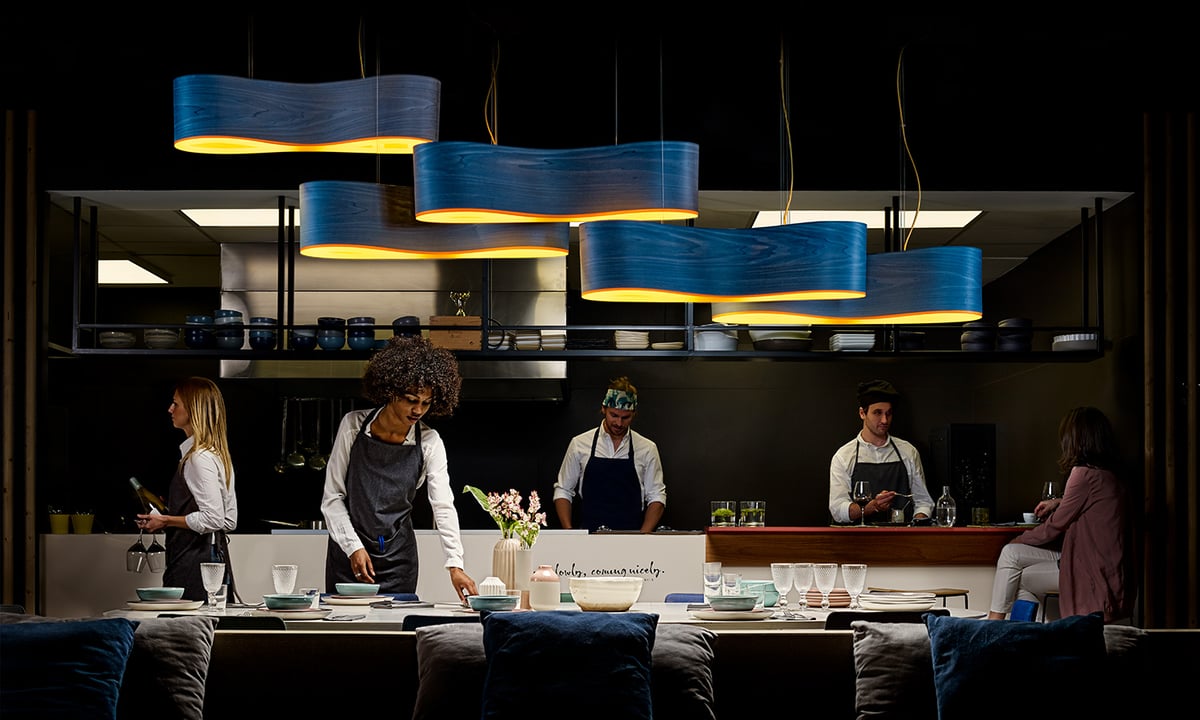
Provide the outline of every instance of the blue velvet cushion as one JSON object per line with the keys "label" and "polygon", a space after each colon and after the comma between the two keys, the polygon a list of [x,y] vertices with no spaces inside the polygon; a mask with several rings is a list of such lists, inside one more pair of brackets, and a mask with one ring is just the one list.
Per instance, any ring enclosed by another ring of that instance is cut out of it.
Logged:
{"label": "blue velvet cushion", "polygon": [[482,620],[487,670],[484,685],[482,718],[513,718],[562,713],[566,708],[574,708],[576,717],[602,717],[628,719],[652,718],[651,664],[658,614],[632,612],[618,613],[556,611],[488,613]]}
{"label": "blue velvet cushion", "polygon": [[926,615],[939,720],[963,718],[1011,718],[1034,714],[1040,717],[1102,717],[1104,691],[1095,684],[1102,678],[1106,650],[1103,621],[1100,615],[1073,616],[1048,623],[1013,621],[993,621]]}
{"label": "blue velvet cushion", "polygon": [[22,623],[0,624],[0,708],[5,719],[28,718],[115,718],[120,687],[138,623],[121,617],[73,622]]}

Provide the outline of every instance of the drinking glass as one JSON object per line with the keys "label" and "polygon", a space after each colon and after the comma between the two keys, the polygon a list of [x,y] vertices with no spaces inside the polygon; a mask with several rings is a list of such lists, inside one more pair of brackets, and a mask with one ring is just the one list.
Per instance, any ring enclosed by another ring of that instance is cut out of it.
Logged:
{"label": "drinking glass", "polygon": [[278,594],[291,594],[294,589],[298,573],[298,565],[278,564],[272,566],[272,578],[275,591]]}
{"label": "drinking glass", "polygon": [[829,596],[835,585],[838,569],[838,563],[815,563],[813,566],[814,581],[822,596],[821,610],[829,610]]}
{"label": "drinking glass", "polygon": [[791,615],[788,610],[787,596],[793,584],[793,564],[776,562],[771,564],[771,570],[772,580],[779,593],[779,610],[771,617],[776,618],[789,619]]}
{"label": "drinking glass", "polygon": [[864,591],[867,569],[867,565],[863,564],[842,564],[841,569],[845,588],[851,599],[850,609],[859,609],[859,596]]}
{"label": "drinking glass", "polygon": [[813,563],[793,563],[793,583],[795,588],[799,593],[799,599],[800,607],[797,613],[797,617],[803,617],[802,613],[808,611],[808,606],[807,595],[812,586],[814,573]]}
{"label": "drinking glass", "polygon": [[742,591],[741,582],[742,578],[740,573],[730,572],[725,572],[723,575],[723,586],[722,595],[741,595]]}
{"label": "drinking glass", "polygon": [[865,480],[858,480],[853,482],[852,491],[852,499],[854,503],[860,507],[860,527],[865,527],[865,508],[870,502],[872,498],[870,482]]}
{"label": "drinking glass", "polygon": [[1043,500],[1058,499],[1062,497],[1063,490],[1061,481],[1048,481],[1043,484],[1041,499]]}
{"label": "drinking glass", "polygon": [[722,566],[720,562],[704,562],[703,569],[704,594],[706,599],[722,594]]}
{"label": "drinking glass", "polygon": [[225,567],[224,563],[201,563],[201,572],[203,585],[208,594],[208,613],[217,614],[217,595],[224,583],[225,571]]}

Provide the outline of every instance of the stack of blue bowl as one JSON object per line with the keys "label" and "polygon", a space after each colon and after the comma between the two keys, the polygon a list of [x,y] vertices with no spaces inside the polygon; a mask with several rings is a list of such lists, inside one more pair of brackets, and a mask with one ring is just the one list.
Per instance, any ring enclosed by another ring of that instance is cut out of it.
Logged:
{"label": "stack of blue bowl", "polygon": [[992,322],[985,321],[966,322],[960,337],[962,351],[989,352],[995,350],[995,328]]}
{"label": "stack of blue bowl", "polygon": [[297,326],[290,332],[290,345],[291,349],[301,351],[309,351],[315,349],[317,342],[317,335],[318,329],[314,326]]}
{"label": "stack of blue bowl", "polygon": [[317,343],[324,350],[340,350],[346,345],[346,322],[344,318],[332,317],[318,317],[318,324]]}
{"label": "stack of blue bowl", "polygon": [[1032,344],[1032,321],[1027,318],[1007,318],[998,322],[997,350],[1007,352],[1030,352]]}
{"label": "stack of blue bowl", "polygon": [[245,332],[242,311],[234,309],[219,309],[214,312],[215,330],[215,343],[218,348],[228,350],[241,349],[245,343]]}
{"label": "stack of blue bowl", "polygon": [[257,350],[270,350],[276,348],[277,340],[275,327],[278,323],[276,318],[261,316],[253,316],[250,320],[250,327],[249,340],[251,348]]}
{"label": "stack of blue bowl", "polygon": [[420,335],[420,321],[418,317],[414,316],[402,316],[394,319],[392,323],[393,329],[394,336],[415,336]]}
{"label": "stack of blue bowl", "polygon": [[368,350],[373,348],[375,343],[375,318],[368,316],[349,318],[348,325],[348,345],[353,350]]}
{"label": "stack of blue bowl", "polygon": [[191,349],[209,349],[215,347],[215,339],[213,333],[213,317],[206,315],[187,315],[184,333],[184,340],[185,346]]}

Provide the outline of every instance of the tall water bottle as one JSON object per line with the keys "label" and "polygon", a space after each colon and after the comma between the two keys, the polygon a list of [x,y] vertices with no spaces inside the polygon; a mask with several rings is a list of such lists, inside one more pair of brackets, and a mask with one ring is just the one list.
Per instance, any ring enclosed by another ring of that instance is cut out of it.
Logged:
{"label": "tall water bottle", "polygon": [[956,502],[950,494],[950,486],[942,486],[942,494],[938,499],[936,503],[936,524],[940,527],[954,527],[956,520]]}

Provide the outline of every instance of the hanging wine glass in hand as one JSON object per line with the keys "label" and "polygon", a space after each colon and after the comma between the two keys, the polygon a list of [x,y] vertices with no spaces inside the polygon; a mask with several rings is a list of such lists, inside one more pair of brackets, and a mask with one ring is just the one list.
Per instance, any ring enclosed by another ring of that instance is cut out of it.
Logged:
{"label": "hanging wine glass in hand", "polygon": [[801,613],[808,611],[808,593],[812,587],[814,571],[812,563],[793,563],[793,584],[799,595],[800,608],[796,615],[797,618],[804,619],[804,615]]}
{"label": "hanging wine glass in hand", "polygon": [[820,592],[822,596],[821,605],[821,610],[828,610],[830,606],[829,600],[829,596],[834,587],[839,567],[837,563],[814,563],[813,568],[814,580],[817,588]]}
{"label": "hanging wine glass in hand", "polygon": [[208,594],[208,612],[216,614],[217,610],[217,595],[224,583],[225,573],[225,567],[224,563],[201,563],[201,572],[203,585]]}
{"label": "hanging wine glass in hand", "polygon": [[858,480],[853,482],[852,493],[852,499],[854,503],[860,507],[860,527],[865,527],[865,507],[871,502],[872,498],[871,485],[869,481],[863,480]]}
{"label": "hanging wine glass in hand", "polygon": [[850,609],[859,609],[859,596],[864,591],[866,577],[867,565],[863,564],[842,564],[841,567],[845,588],[851,599]]}
{"label": "hanging wine glass in hand", "polygon": [[789,619],[792,615],[788,612],[787,601],[787,596],[793,584],[793,567],[791,563],[771,563],[771,573],[773,583],[779,593],[779,610],[771,617],[781,619]]}

